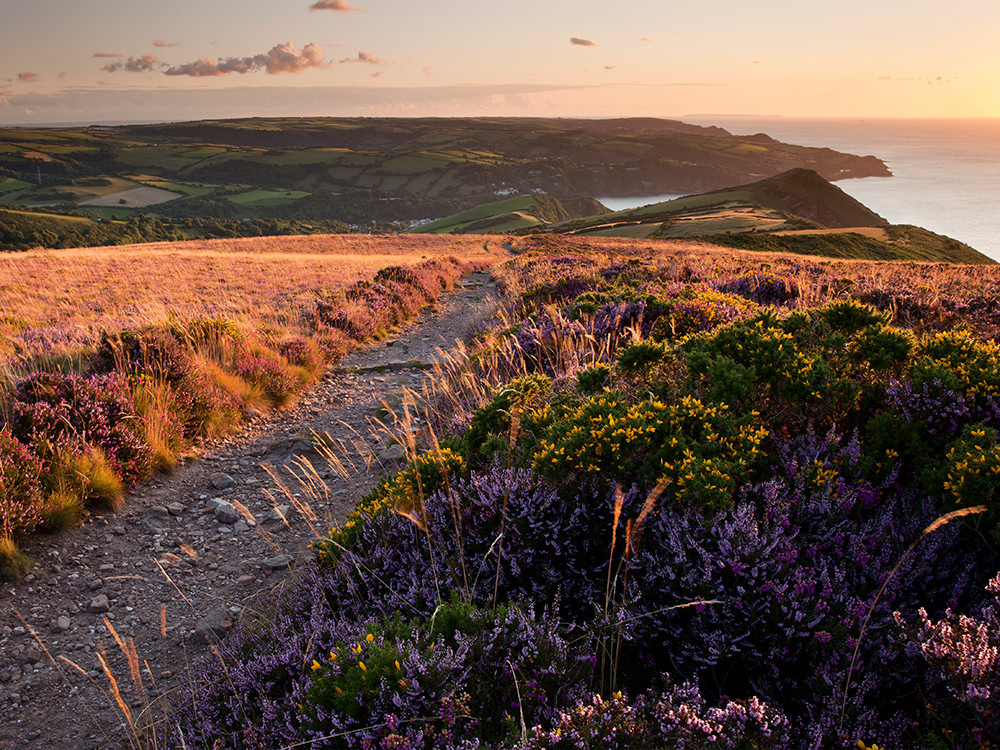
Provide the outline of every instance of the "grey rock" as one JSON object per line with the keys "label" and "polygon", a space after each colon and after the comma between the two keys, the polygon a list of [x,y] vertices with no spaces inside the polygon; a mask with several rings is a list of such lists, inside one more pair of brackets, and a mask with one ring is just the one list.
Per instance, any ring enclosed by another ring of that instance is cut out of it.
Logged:
{"label": "grey rock", "polygon": [[18,656],[18,662],[23,665],[32,665],[41,661],[43,657],[42,650],[35,645],[33,645]]}
{"label": "grey rock", "polygon": [[93,591],[99,589],[103,587],[103,581],[99,578],[93,580],[88,583],[88,588]]}
{"label": "grey rock", "polygon": [[287,520],[292,509],[290,505],[285,504],[276,506],[273,509],[267,516],[267,520],[282,523],[287,523]]}
{"label": "grey rock", "polygon": [[232,504],[226,502],[222,502],[215,506],[214,515],[219,522],[225,524],[231,524],[235,523],[241,519],[241,515]]}
{"label": "grey rock", "polygon": [[92,599],[87,609],[92,613],[99,614],[107,612],[110,608],[110,604],[107,595],[103,594],[99,594]]}
{"label": "grey rock", "polygon": [[378,456],[379,462],[386,463],[400,460],[404,458],[406,454],[404,446],[398,443],[396,443],[383,450]]}
{"label": "grey rock", "polygon": [[300,440],[292,444],[291,452],[294,454],[302,454],[311,452],[316,450],[317,445],[314,441]]}
{"label": "grey rock", "polygon": [[181,516],[185,509],[181,503],[177,502],[173,502],[166,506],[168,511],[170,515],[175,516]]}
{"label": "grey rock", "polygon": [[245,521],[241,520],[236,522],[233,526],[233,532],[240,533],[249,531],[250,527]]}
{"label": "grey rock", "polygon": [[216,472],[210,478],[210,482],[213,488],[220,490],[231,488],[236,485],[236,481],[228,474],[221,472]]}
{"label": "grey rock", "polygon": [[294,558],[290,555],[277,555],[262,562],[263,567],[269,571],[274,571],[289,567],[293,561]]}
{"label": "grey rock", "polygon": [[168,524],[169,512],[165,507],[159,506],[154,506],[148,510],[142,519],[142,523],[151,531],[156,531],[165,528]]}
{"label": "grey rock", "polygon": [[225,609],[217,608],[200,618],[195,629],[195,640],[198,642],[208,642],[222,637],[232,628],[233,622],[232,616]]}
{"label": "grey rock", "polygon": [[69,629],[71,625],[71,621],[69,617],[65,615],[61,615],[55,619],[50,624],[50,629],[52,633],[57,634],[63,633]]}

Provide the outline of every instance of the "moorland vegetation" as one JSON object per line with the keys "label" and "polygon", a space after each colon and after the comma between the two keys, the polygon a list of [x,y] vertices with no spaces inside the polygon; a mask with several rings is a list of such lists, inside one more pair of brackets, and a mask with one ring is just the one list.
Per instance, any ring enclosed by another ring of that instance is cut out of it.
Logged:
{"label": "moorland vegetation", "polygon": [[391,244],[368,236],[325,237],[218,241],[10,254],[2,259],[0,338],[0,576],[17,577],[30,564],[17,550],[17,539],[35,530],[54,530],[74,523],[90,510],[120,508],[130,488],[158,470],[168,470],[204,441],[222,436],[256,413],[289,405],[346,351],[381,335],[433,302],[461,276],[495,257],[479,240],[430,242],[404,237]]}
{"label": "moorland vegetation", "polygon": [[178,709],[135,738],[158,746],[272,748],[305,745],[356,748],[662,748],[995,747],[1000,741],[997,670],[1000,618],[997,541],[1000,408],[999,279],[995,267],[849,261],[726,251],[692,244],[538,236],[517,241],[516,256],[494,270],[506,299],[502,310],[441,364],[424,392],[412,396],[424,426],[403,420],[398,433],[410,461],[360,501],[350,518],[314,543],[315,558],[289,587],[219,645],[216,655],[192,676]]}

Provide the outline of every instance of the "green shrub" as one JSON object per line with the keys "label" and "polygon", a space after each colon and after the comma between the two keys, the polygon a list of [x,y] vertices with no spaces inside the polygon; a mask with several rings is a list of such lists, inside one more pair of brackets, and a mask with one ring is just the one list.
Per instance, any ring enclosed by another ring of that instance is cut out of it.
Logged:
{"label": "green shrub", "polygon": [[325,539],[314,545],[319,562],[327,562],[338,558],[341,548],[350,548],[363,527],[375,517],[388,512],[397,512],[411,515],[419,520],[424,498],[436,491],[447,486],[452,477],[457,477],[465,471],[464,458],[447,448],[441,448],[435,451],[429,451],[415,458],[411,464],[393,477],[384,479],[380,484],[359,501],[342,525],[331,530]]}
{"label": "green shrub", "polygon": [[581,371],[577,375],[577,389],[582,393],[588,395],[592,395],[601,391],[610,386],[611,382],[611,368],[604,364],[598,364]]}
{"label": "green shrub", "polygon": [[640,477],[651,486],[666,478],[671,484],[669,491],[679,502],[697,506],[726,507],[731,503],[733,490],[746,475],[761,452],[760,444],[767,434],[765,430],[752,426],[750,418],[736,419],[725,404],[706,404],[688,395],[671,405],[652,398],[631,405],[622,394],[607,392],[589,398],[574,409],[568,409],[554,418],[533,457],[535,471],[557,480],[590,475],[628,484]]}

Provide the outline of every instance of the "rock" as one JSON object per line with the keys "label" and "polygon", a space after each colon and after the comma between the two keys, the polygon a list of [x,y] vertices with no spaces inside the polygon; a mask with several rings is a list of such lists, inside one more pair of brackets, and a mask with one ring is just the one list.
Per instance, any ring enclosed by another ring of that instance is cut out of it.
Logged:
{"label": "rock", "polygon": [[236,481],[229,475],[222,472],[218,472],[211,475],[210,480],[211,486],[217,490],[223,490],[235,487]]}
{"label": "rock", "polygon": [[233,526],[233,531],[237,533],[247,532],[251,528],[245,521],[241,520],[236,522]]}
{"label": "rock", "polygon": [[175,516],[179,516],[183,513],[185,508],[180,502],[174,502],[167,505],[166,507],[170,515]]}
{"label": "rock", "polygon": [[91,591],[97,590],[103,587],[103,582],[101,578],[97,578],[89,582],[88,587]]}
{"label": "rock", "polygon": [[378,456],[378,461],[382,463],[387,463],[397,461],[402,459],[406,456],[406,451],[403,445],[398,443],[396,443],[383,450]]}
{"label": "rock", "polygon": [[142,522],[150,531],[156,531],[164,528],[168,525],[169,512],[166,507],[158,506],[153,506],[143,517]]}
{"label": "rock", "polygon": [[88,611],[97,614],[108,612],[110,605],[107,595],[103,594],[99,594],[92,599],[88,607]]}
{"label": "rock", "polygon": [[229,612],[221,608],[216,608],[203,617],[199,619],[195,629],[195,639],[199,642],[208,642],[214,639],[220,638],[226,634],[233,625],[233,621]]}
{"label": "rock", "polygon": [[215,517],[220,523],[227,524],[233,524],[243,518],[233,505],[227,502],[221,502],[215,506],[214,513]]}
{"label": "rock", "polygon": [[291,506],[286,504],[275,506],[273,509],[267,516],[267,520],[282,523],[287,523],[288,516],[291,511]]}
{"label": "rock", "polygon": [[237,580],[237,584],[242,585],[246,585],[252,583],[256,580],[254,576],[244,574],[240,576]]}
{"label": "rock", "polygon": [[294,454],[303,454],[315,451],[318,445],[313,441],[299,440],[294,443],[291,448],[291,452]]}
{"label": "rock", "polygon": [[42,660],[43,654],[40,648],[35,645],[33,645],[24,651],[18,658],[18,662],[23,665],[33,665]]}
{"label": "rock", "polygon": [[294,558],[290,555],[277,555],[262,562],[263,567],[269,571],[276,571],[290,566]]}
{"label": "rock", "polygon": [[52,633],[57,634],[63,633],[69,629],[71,625],[71,621],[69,617],[65,615],[62,615],[50,622],[50,629]]}

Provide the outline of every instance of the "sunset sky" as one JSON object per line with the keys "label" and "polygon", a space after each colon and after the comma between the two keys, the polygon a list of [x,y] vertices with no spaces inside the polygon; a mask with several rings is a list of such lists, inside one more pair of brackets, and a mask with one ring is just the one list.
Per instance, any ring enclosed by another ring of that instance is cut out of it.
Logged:
{"label": "sunset sky", "polygon": [[1000,3],[995,0],[835,0],[720,0],[680,3],[657,0],[505,0],[170,0],[4,0],[0,41],[0,124],[160,120],[263,115],[358,115],[663,116],[726,114],[844,117],[1000,117]]}

